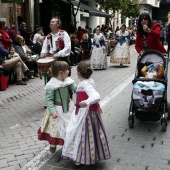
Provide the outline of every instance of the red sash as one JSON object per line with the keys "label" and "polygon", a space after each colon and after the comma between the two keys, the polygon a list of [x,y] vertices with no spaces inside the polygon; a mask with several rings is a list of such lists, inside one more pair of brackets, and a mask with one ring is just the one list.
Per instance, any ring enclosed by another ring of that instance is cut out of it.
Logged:
{"label": "red sash", "polygon": [[[76,95],[76,110],[75,114],[77,115],[80,107],[79,104],[80,102],[85,100],[88,99],[88,94],[87,96],[86,92],[77,92]],[[98,111],[101,115],[102,111],[100,107],[99,103],[96,103],[89,106],[89,111]]]}

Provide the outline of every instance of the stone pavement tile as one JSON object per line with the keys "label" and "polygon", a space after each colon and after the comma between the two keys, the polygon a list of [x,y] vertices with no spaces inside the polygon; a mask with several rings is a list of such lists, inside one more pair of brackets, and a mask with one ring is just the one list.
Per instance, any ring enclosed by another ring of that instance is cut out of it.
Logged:
{"label": "stone pavement tile", "polygon": [[[51,166],[46,165],[41,168],[38,170],[52,170],[53,167]],[[59,170],[59,169],[58,168],[58,170]]]}
{"label": "stone pavement tile", "polygon": [[6,168],[1,168],[1,170],[20,170],[22,168],[18,165],[13,165],[15,166],[10,166]]}
{"label": "stone pavement tile", "polygon": [[22,151],[24,154],[34,154],[34,155],[38,154],[41,150],[37,148],[33,149],[30,149]]}
{"label": "stone pavement tile", "polygon": [[170,165],[166,165],[160,164],[159,163],[158,168],[168,170],[170,170]]}
{"label": "stone pavement tile", "polygon": [[32,154],[27,154],[25,155],[21,155],[16,157],[18,161],[21,160],[29,158],[33,158],[35,156]]}
{"label": "stone pavement tile", "polygon": [[16,149],[18,150],[14,150],[14,152],[13,152],[15,156],[19,156],[24,154],[22,150],[20,149]]}
{"label": "stone pavement tile", "polygon": [[20,160],[9,162],[8,161],[9,166],[13,166],[18,165],[21,167],[27,163],[27,160],[26,159],[22,159]]}
{"label": "stone pavement tile", "polygon": [[8,155],[4,155],[4,156],[8,162],[17,160],[14,154],[6,154]]}
{"label": "stone pavement tile", "polygon": [[4,168],[8,166],[7,159],[4,159],[0,160],[0,168]]}

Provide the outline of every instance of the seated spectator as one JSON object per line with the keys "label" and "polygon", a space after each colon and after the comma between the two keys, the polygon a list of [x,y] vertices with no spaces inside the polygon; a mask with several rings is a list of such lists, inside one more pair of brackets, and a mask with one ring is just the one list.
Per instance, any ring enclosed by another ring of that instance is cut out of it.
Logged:
{"label": "seated spectator", "polygon": [[22,81],[23,75],[24,72],[24,75],[28,75],[29,73],[29,71],[27,67],[23,62],[20,57],[18,57],[12,58],[8,60],[6,59],[8,55],[8,51],[7,50],[3,48],[3,45],[1,39],[0,40],[0,68],[1,70],[5,69],[3,70],[13,69],[16,74],[17,79],[16,84],[19,85],[26,85],[26,83]]}
{"label": "seated spectator", "polygon": [[89,31],[85,30],[83,35],[82,36],[81,42],[82,41],[88,41],[89,37],[88,32]]}
{"label": "seated spectator", "polygon": [[144,66],[141,70],[142,75],[146,78],[161,79],[163,77],[164,73],[164,68],[162,63],[156,63],[152,64],[148,66]]}
{"label": "seated spectator", "polygon": [[81,27],[82,26],[79,26],[77,32],[77,38],[79,41],[79,43],[82,39],[82,35],[83,37],[84,32]]}
{"label": "seated spectator", "polygon": [[29,56],[33,55],[32,54],[32,50],[27,46],[24,38],[23,37],[23,41],[21,45],[24,51],[24,53],[25,53]]}
{"label": "seated spectator", "polygon": [[34,45],[37,41],[38,39],[39,38],[41,37],[44,36],[43,29],[42,28],[38,28],[37,31],[38,32],[34,35],[33,40]]}
{"label": "seated spectator", "polygon": [[107,35],[110,40],[110,37],[113,32],[112,33],[112,28],[110,26],[107,33]]}
{"label": "seated spectator", "polygon": [[[15,26],[16,25],[12,24],[11,28],[8,32],[9,35],[12,40],[13,38],[13,37],[15,34]],[[19,30],[17,34],[20,35],[20,31]]]}
{"label": "seated spectator", "polygon": [[37,78],[38,74],[38,67],[37,62],[30,57],[31,54],[32,56],[32,52],[30,48],[26,45],[23,37],[19,35],[16,35],[14,38],[14,42],[13,47],[14,47],[16,52],[18,53],[21,58],[25,63],[29,69],[30,70],[32,70],[34,75],[34,77],[32,74],[31,78],[34,78],[35,75]]}
{"label": "seated spectator", "polygon": [[39,57],[42,49],[42,46],[44,41],[44,37],[38,37],[36,43],[31,47],[30,48],[34,54],[39,54]]}
{"label": "seated spectator", "polygon": [[75,34],[71,34],[73,35],[70,35],[71,43],[71,57],[70,55],[71,59],[70,57],[71,62],[71,66],[72,64],[73,66],[80,62],[81,61],[81,57],[82,53],[81,50],[82,52],[79,42],[79,40],[77,39]]}
{"label": "seated spectator", "polygon": [[25,39],[26,43],[28,46],[32,46],[33,44],[32,40],[31,39],[33,33],[28,29],[25,22],[21,22],[19,30],[21,34],[21,36]]}
{"label": "seated spectator", "polygon": [[10,47],[8,51],[9,51],[8,58],[9,59],[16,57],[20,57],[18,53],[16,53],[14,47]]}
{"label": "seated spectator", "polygon": [[1,39],[4,49],[8,50],[7,49],[11,46],[12,42],[12,41],[9,35],[6,31],[6,22],[4,21],[0,21],[0,34],[2,35],[1,38]]}

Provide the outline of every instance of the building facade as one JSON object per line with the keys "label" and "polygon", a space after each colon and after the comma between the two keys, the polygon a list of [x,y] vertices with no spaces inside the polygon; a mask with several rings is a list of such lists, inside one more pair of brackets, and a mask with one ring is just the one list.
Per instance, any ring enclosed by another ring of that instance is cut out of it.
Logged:
{"label": "building facade", "polygon": [[170,11],[170,0],[161,0],[160,3],[160,8],[154,8],[153,11],[153,18],[154,20],[158,20],[158,21],[162,22],[163,25],[165,25],[165,23],[169,22],[170,24],[170,18],[168,22],[168,14]]}
{"label": "building facade", "polygon": [[[28,27],[31,29],[33,28],[34,22],[34,0],[25,0],[25,2],[23,3],[17,3],[17,19],[18,25],[23,21],[25,21],[26,22]],[[1,3],[1,0],[0,2],[0,20],[4,20],[6,21],[8,26],[10,27],[13,23],[14,25],[16,21],[15,22],[14,11],[14,3]]]}
{"label": "building facade", "polygon": [[[67,30],[71,27],[73,19],[71,10],[73,10],[67,0],[25,0],[24,3],[17,3],[17,12],[18,26],[22,21],[26,22],[28,27],[33,31],[36,25],[45,27],[44,28],[45,34],[49,32],[49,23],[51,18],[55,16],[58,16],[62,21],[62,27]],[[82,26],[84,29],[86,25],[87,25],[93,29],[98,25],[104,24],[105,22],[105,17],[111,18],[111,14],[107,14],[98,10],[96,4],[94,0],[84,0],[83,2],[79,8],[76,17],[77,25],[75,26]],[[15,23],[14,12],[14,4],[12,3],[1,3],[1,0],[0,2],[0,19],[2,20],[6,20],[9,27],[14,23]],[[71,1],[72,2],[74,2],[74,8],[76,9],[78,5],[76,4],[80,1],[79,0]]]}

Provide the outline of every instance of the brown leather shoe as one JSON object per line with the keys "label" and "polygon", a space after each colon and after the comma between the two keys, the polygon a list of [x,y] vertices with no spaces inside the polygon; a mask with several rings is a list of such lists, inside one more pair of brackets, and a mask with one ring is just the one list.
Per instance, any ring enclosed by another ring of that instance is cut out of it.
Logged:
{"label": "brown leather shoe", "polygon": [[50,151],[51,153],[55,153],[56,149],[56,147],[50,147]]}

